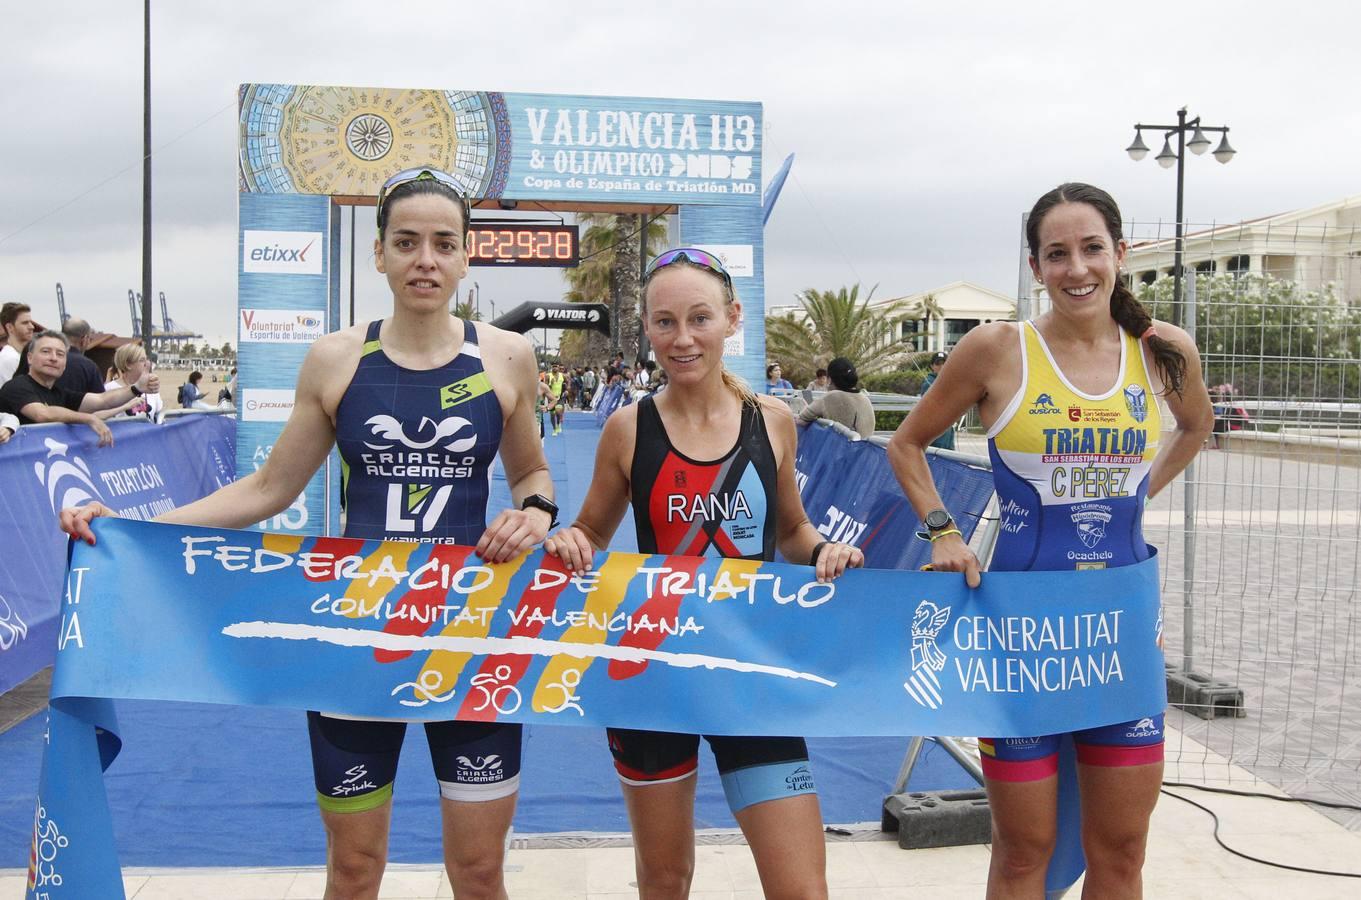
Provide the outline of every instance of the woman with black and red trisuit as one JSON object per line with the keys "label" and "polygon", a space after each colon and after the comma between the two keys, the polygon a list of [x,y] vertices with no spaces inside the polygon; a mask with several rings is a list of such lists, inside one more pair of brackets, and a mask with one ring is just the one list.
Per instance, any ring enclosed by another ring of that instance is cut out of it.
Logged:
{"label": "woman with black and red trisuit", "polygon": [[[810,562],[820,580],[835,578],[849,566],[863,565],[863,554],[851,545],[826,542],[807,519],[794,478],[796,435],[793,416],[784,402],[755,393],[722,366],[723,343],[740,325],[740,307],[729,275],[717,257],[696,248],[680,248],[661,254],[649,267],[643,286],[643,326],[669,383],[667,389],[617,411],[607,419],[599,445],[592,485],[575,523],[551,535],[544,546],[576,572],[589,569],[594,551],[606,548],[631,499],[640,552],[773,560],[776,548],[789,560]],[[708,736],[729,804],[752,850],[766,897],[825,898],[825,855],[820,811],[803,738]],[[632,823],[639,890],[642,898],[687,897],[694,866],[693,807],[700,735],[609,729],[607,733]]]}

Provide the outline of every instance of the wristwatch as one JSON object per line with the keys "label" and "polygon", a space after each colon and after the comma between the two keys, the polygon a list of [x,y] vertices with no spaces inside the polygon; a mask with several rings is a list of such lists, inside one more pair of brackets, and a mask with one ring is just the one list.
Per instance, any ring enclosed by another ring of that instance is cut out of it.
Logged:
{"label": "wristwatch", "polygon": [[522,510],[533,508],[547,512],[550,516],[551,521],[549,526],[550,530],[558,526],[558,516],[559,508],[552,500],[539,494],[533,494],[524,498],[521,505]]}
{"label": "wristwatch", "polygon": [[927,514],[923,521],[929,531],[934,532],[945,529],[950,526],[953,520],[951,516],[947,510],[942,508],[931,511]]}
{"label": "wristwatch", "polygon": [[134,384],[128,385],[131,391],[134,398],[138,398],[143,396],[144,392],[139,388]]}

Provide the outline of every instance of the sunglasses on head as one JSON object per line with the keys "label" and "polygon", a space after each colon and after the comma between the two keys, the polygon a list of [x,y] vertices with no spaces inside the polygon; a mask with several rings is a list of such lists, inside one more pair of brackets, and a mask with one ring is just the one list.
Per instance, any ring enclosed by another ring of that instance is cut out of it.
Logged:
{"label": "sunglasses on head", "polygon": [[376,206],[380,227],[382,223],[382,211],[387,197],[395,189],[409,183],[424,181],[435,181],[451,189],[456,195],[464,211],[466,223],[468,211],[468,203],[461,186],[451,175],[435,169],[427,168],[413,168],[398,172],[386,180],[378,192]]}
{"label": "sunglasses on head", "polygon": [[654,259],[647,268],[644,275],[645,281],[658,271],[679,261],[684,261],[706,269],[718,275],[729,289],[733,288],[731,276],[717,256],[699,249],[686,247],[666,251]]}

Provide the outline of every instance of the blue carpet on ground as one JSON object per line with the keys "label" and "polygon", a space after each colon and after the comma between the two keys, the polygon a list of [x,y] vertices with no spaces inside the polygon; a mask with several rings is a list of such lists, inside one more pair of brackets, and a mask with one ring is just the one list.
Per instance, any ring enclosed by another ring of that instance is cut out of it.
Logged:
{"label": "blue carpet on ground", "polygon": [[[105,777],[123,865],[134,866],[317,866],[324,862],[324,842],[315,807],[304,713],[296,711],[193,704],[125,701],[117,704],[124,750]],[[597,728],[535,727],[526,729],[521,797],[514,825],[517,833],[626,832],[628,824],[603,732]],[[809,741],[824,817],[830,823],[878,821],[882,800],[899,770],[907,739],[847,738]],[[46,717],[38,715],[0,737],[0,868],[26,866]],[[399,771],[390,853],[393,862],[430,863],[440,860],[437,793],[421,727],[411,726]],[[570,414],[563,434],[545,441],[564,521],[570,521],[589,487],[598,433],[592,416]],[[973,787],[970,777],[935,744],[928,744],[910,785],[915,790]],[[697,828],[734,827],[710,755],[703,750],[696,810]],[[620,550],[636,549],[631,515],[624,518],[614,546]],[[509,502],[504,478],[498,477],[493,489],[492,512]]]}

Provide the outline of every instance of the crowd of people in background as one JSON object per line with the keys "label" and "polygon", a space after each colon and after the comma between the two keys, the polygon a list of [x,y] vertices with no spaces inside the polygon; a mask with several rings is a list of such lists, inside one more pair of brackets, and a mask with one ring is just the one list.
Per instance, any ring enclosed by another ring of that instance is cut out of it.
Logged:
{"label": "crowd of people in background", "polygon": [[[34,321],[29,305],[11,301],[0,306],[0,445],[9,441],[22,425],[55,422],[90,425],[99,434],[102,446],[113,441],[103,422],[116,417],[144,416],[159,423],[167,408],[159,392],[159,378],[150,378],[155,368],[155,354],[148,354],[140,342],[126,342],[113,351],[112,364],[104,372],[87,354],[102,338],[84,318],[68,317],[59,330],[45,330]],[[181,408],[203,411],[232,409],[236,393],[236,367],[232,367],[228,381],[223,382],[212,400],[200,386],[204,373],[193,371],[176,398]],[[111,403],[103,394],[121,399]]]}
{"label": "crowd of people in background", "polygon": [[550,423],[545,433],[557,434],[561,432],[563,414],[569,409],[587,411],[596,409],[600,399],[616,387],[621,395],[621,406],[664,389],[667,377],[654,360],[637,360],[634,365],[627,364],[621,352],[606,364],[572,366],[556,363],[541,367],[539,378],[544,388],[540,392],[542,413],[548,414]]}

